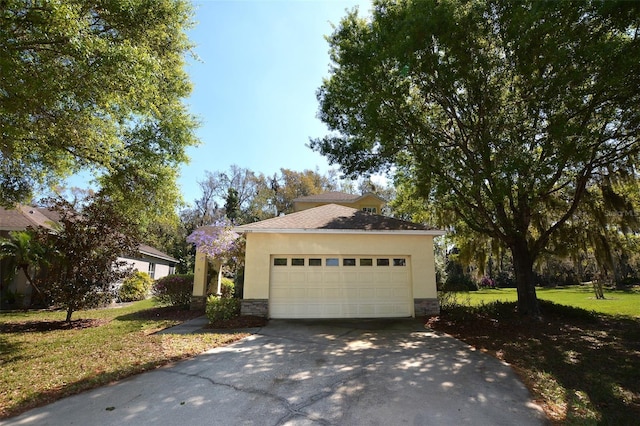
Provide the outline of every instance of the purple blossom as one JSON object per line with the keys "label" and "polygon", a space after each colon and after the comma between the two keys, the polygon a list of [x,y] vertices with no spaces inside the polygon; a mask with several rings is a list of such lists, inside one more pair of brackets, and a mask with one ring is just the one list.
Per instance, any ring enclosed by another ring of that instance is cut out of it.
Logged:
{"label": "purple blossom", "polygon": [[232,230],[232,223],[225,218],[216,221],[214,224],[199,228],[187,237],[187,242],[195,244],[198,251],[202,252],[212,258],[226,258],[236,251],[239,235]]}

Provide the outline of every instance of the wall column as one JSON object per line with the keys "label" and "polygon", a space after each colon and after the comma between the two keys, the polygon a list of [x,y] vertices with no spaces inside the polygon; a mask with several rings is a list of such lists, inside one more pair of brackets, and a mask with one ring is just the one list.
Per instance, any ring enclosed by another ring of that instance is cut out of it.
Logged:
{"label": "wall column", "polygon": [[196,256],[193,291],[191,299],[190,309],[195,310],[204,309],[206,302],[207,279],[208,271],[208,260],[206,254],[199,251],[197,251]]}

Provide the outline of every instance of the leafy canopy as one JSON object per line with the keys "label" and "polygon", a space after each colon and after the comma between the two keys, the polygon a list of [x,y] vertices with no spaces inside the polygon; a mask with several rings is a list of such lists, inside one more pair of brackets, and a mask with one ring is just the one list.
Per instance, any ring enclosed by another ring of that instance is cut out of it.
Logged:
{"label": "leafy canopy", "polygon": [[472,230],[498,239],[512,250],[518,286],[521,313],[538,313],[532,274],[533,261],[548,243],[549,239],[576,211],[588,188],[613,175],[635,176],[640,126],[640,37],[640,4],[614,1],[555,2],[491,0],[473,1],[454,0],[408,1],[376,1],[371,19],[360,18],[356,10],[348,14],[329,38],[332,71],[319,90],[320,116],[333,133],[310,144],[350,175],[398,167],[417,189],[423,199],[438,206],[451,224],[462,221]]}
{"label": "leafy canopy", "polygon": [[187,112],[182,100],[190,94],[191,86],[184,69],[185,55],[191,47],[184,31],[191,26],[191,5],[184,0],[89,1],[85,0],[37,1],[8,0],[3,2],[0,14],[0,171],[0,202],[5,205],[27,200],[35,188],[53,183],[80,170],[91,170],[99,174],[101,186],[124,206],[133,205],[139,210],[149,205],[152,213],[168,203],[173,208],[179,197],[175,184],[175,169],[186,160],[185,148],[196,143],[193,133],[195,121]]}

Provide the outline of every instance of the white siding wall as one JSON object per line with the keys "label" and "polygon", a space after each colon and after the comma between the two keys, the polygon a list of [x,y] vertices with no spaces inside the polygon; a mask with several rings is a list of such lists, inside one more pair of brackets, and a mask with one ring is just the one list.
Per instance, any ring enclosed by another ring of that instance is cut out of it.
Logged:
{"label": "white siding wall", "polygon": [[[119,261],[126,261],[130,265],[136,270],[142,272],[149,273],[149,265],[152,260],[148,259],[140,260],[142,259],[118,258]],[[158,258],[155,263],[155,272],[153,278],[155,280],[169,275],[170,271],[170,266],[166,264],[156,263],[162,261]]]}

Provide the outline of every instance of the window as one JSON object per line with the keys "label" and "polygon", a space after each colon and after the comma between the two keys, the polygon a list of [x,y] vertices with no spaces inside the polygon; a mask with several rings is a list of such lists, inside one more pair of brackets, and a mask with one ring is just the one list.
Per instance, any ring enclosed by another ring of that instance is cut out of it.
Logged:
{"label": "window", "polygon": [[303,258],[292,258],[291,263],[292,266],[304,266],[305,264],[305,259]]}
{"label": "window", "polygon": [[378,258],[380,259],[376,259],[376,265],[379,266],[389,266],[390,264],[389,259],[387,258]]}
{"label": "window", "polygon": [[309,261],[309,266],[321,266],[322,263],[320,258],[310,258]]}
{"label": "window", "polygon": [[274,266],[287,266],[287,258],[274,258]]}
{"label": "window", "polygon": [[175,274],[175,266],[170,266],[169,269],[169,275]]}
{"label": "window", "polygon": [[148,275],[149,275],[151,279],[156,279],[154,278],[155,272],[155,263],[149,263],[148,270]]}
{"label": "window", "polygon": [[375,207],[364,207],[363,206],[362,211],[369,213],[373,213],[373,214],[377,213],[377,208]]}
{"label": "window", "polygon": [[372,266],[373,264],[373,260],[370,258],[361,258],[360,261],[360,266]]}
{"label": "window", "polygon": [[406,259],[402,258],[394,258],[393,261],[393,266],[406,266]]}
{"label": "window", "polygon": [[343,261],[343,266],[356,266],[356,259],[354,258],[344,258]]}
{"label": "window", "polygon": [[339,266],[339,259],[337,258],[326,258],[325,261],[325,266]]}

